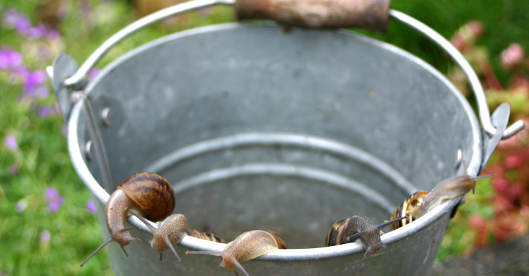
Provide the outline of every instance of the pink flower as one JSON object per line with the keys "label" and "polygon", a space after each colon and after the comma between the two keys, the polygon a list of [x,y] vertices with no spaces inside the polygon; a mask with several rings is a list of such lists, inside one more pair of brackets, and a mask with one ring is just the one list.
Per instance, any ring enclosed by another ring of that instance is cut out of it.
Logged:
{"label": "pink flower", "polygon": [[522,154],[514,154],[507,156],[504,162],[504,166],[509,169],[514,169],[519,168],[524,165],[526,160]]}
{"label": "pink flower", "polygon": [[5,137],[4,142],[4,143],[9,150],[14,151],[18,149],[18,146],[17,141],[14,135],[9,135]]}
{"label": "pink flower", "polygon": [[478,37],[482,35],[484,31],[484,29],[483,24],[479,21],[471,21],[467,23],[467,25],[468,27],[473,36]]}
{"label": "pink flower", "polygon": [[463,51],[474,44],[475,40],[481,36],[484,30],[483,24],[478,21],[471,21],[459,28],[451,40],[454,46],[461,51]]}
{"label": "pink flower", "polygon": [[510,185],[508,190],[507,193],[508,198],[513,201],[519,198],[523,193],[523,188],[521,184],[522,183],[515,183],[511,185]]}
{"label": "pink flower", "polygon": [[507,70],[511,70],[513,69],[520,64],[521,64],[524,58],[524,51],[520,44],[516,43],[512,43],[509,47],[501,52],[501,63],[503,67]]}
{"label": "pink flower", "polygon": [[469,223],[470,227],[474,229],[477,235],[476,236],[474,243],[477,247],[484,247],[487,243],[488,222],[481,216],[476,214],[474,214],[469,217]]}
{"label": "pink flower", "polygon": [[487,222],[482,216],[476,214],[472,214],[469,218],[469,222],[470,226],[478,232],[482,232],[487,230],[488,223]]}
{"label": "pink flower", "polygon": [[505,178],[495,177],[492,182],[493,184],[494,189],[499,193],[505,193],[507,190],[509,186],[509,184]]}

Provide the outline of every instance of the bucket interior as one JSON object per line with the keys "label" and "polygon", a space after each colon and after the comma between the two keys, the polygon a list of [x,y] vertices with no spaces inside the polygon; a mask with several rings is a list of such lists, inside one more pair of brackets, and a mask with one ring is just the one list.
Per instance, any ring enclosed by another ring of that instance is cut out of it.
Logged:
{"label": "bucket interior", "polygon": [[[228,24],[197,29],[168,36],[134,50],[108,66],[88,88],[96,116],[105,108],[110,108],[110,126],[99,125],[113,180],[110,186],[104,184],[94,158],[84,160],[100,184],[111,194],[122,179],[141,171],[157,172],[168,179],[176,190],[176,212],[185,214],[193,227],[199,230],[210,230],[230,241],[245,230],[266,229],[278,232],[292,248],[322,247],[332,222],[354,214],[370,216],[378,222],[389,219],[391,212],[412,192],[431,188],[441,179],[457,174],[476,162],[479,139],[477,122],[467,102],[443,76],[419,59],[395,47],[347,31],[314,31],[297,29],[287,32],[272,24]],[[78,117],[80,144],[89,141],[85,116]],[[462,163],[457,160],[458,150],[462,152]]]}

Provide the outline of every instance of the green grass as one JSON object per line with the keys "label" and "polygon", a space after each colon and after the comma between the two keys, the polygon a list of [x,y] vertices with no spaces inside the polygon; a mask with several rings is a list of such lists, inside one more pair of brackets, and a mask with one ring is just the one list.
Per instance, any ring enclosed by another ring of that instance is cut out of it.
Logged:
{"label": "green grass", "polygon": [[[102,242],[100,229],[94,216],[84,206],[91,196],[74,171],[67,153],[66,140],[60,131],[64,123],[59,115],[43,119],[36,114],[37,107],[52,103],[54,99],[53,95],[32,103],[20,101],[22,90],[21,84],[12,81],[5,72],[0,71],[0,156],[0,235],[1,239],[0,262],[0,275],[74,275],[113,274],[104,250],[85,267],[79,268],[80,262]],[[410,14],[426,23],[447,37],[469,20],[482,20],[487,31],[479,43],[486,46],[494,57],[511,42],[517,41],[529,50],[529,32],[527,26],[529,19],[529,4],[524,0],[513,1],[483,0],[453,1],[393,0],[392,7]],[[68,1],[70,12],[60,26],[63,45],[56,45],[56,53],[65,52],[81,63],[108,37],[130,22],[134,20],[133,11],[124,1],[111,1],[102,8],[100,1],[89,1],[96,5],[91,17],[81,16],[77,1]],[[452,222],[438,254],[439,261],[464,252],[473,238],[467,227],[466,219],[470,213],[478,213],[490,216],[491,210],[483,198],[491,192],[490,184],[478,188],[475,196],[469,196],[466,204],[461,207],[458,215]],[[166,34],[190,27],[230,21],[234,19],[231,7],[216,8],[208,18],[194,14],[178,24],[168,27],[154,26],[140,32],[126,40],[108,54],[98,66],[101,67],[137,46]],[[387,36],[364,32],[397,45],[427,60],[446,73],[451,64],[435,45],[404,27],[392,22]],[[51,63],[51,59],[42,60],[31,54],[31,49],[36,43],[19,36],[15,31],[0,25],[0,47],[9,46],[24,54],[24,64],[32,70],[42,69]],[[14,1],[10,0],[0,0],[0,4],[4,9],[12,7],[35,18],[37,0]],[[56,187],[65,200],[60,209],[53,213],[48,210],[45,194],[47,187]],[[14,151],[8,150],[2,142],[7,135],[15,135],[19,148]],[[499,68],[497,59],[493,59],[492,63],[503,81],[507,74]],[[40,242],[40,236],[43,231],[49,231],[51,237],[49,243]],[[23,199],[28,207],[22,212],[16,212],[16,203]],[[19,164],[20,168],[16,175],[10,174],[9,169],[12,164]]]}

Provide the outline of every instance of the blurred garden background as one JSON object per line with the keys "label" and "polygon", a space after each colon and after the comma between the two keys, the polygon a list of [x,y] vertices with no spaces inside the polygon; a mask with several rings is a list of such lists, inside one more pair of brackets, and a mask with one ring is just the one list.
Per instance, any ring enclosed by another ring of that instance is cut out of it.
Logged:
{"label": "blurred garden background", "polygon": [[[165,0],[26,0],[20,1],[0,0],[0,157],[0,275],[32,275],[113,274],[104,250],[84,268],[79,267],[80,262],[103,241],[94,214],[94,204],[89,193],[74,171],[67,152],[65,133],[66,129],[45,71],[57,55],[64,52],[70,55],[80,63],[108,37],[137,18],[175,1]],[[504,101],[510,103],[512,121],[519,119],[529,121],[529,60],[523,52],[529,50],[529,2],[525,0],[393,0],[392,8],[405,12],[419,19],[451,40],[465,55],[479,74],[485,88],[491,110]],[[469,195],[450,225],[437,256],[436,262],[442,262],[452,257],[467,256],[477,249],[527,233],[529,220],[529,135],[524,131],[501,143],[485,171],[496,175],[491,179],[480,181],[474,195]],[[214,7],[175,17],[142,31],[123,42],[109,53],[100,64],[100,68],[124,53],[148,41],[182,29],[231,21],[235,20],[231,7]],[[473,104],[464,76],[436,46],[412,31],[396,23],[391,23],[387,35],[381,35],[365,31],[361,32],[396,45],[426,60],[448,76]],[[94,68],[89,75],[95,77],[100,70]]]}

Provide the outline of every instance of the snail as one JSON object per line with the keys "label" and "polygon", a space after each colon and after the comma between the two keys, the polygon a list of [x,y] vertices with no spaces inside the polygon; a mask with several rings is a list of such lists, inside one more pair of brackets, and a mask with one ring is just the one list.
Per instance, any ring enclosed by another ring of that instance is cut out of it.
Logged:
{"label": "snail", "polygon": [[197,238],[211,241],[221,243],[225,243],[225,240],[214,233],[209,231],[204,232],[200,232],[196,230],[191,230],[193,231],[189,234],[192,236]]}
{"label": "snail", "polygon": [[417,219],[425,214],[429,211],[443,203],[450,200],[464,195],[469,191],[475,189],[476,180],[483,178],[492,177],[488,175],[472,177],[467,175],[463,175],[446,179],[437,184],[430,192],[422,191],[417,192],[411,195],[398,206],[391,216],[392,220],[398,217],[405,217],[392,224],[392,228],[395,229],[399,228]]}
{"label": "snail", "polygon": [[180,263],[181,260],[174,247],[172,242],[179,243],[186,234],[202,239],[217,242],[224,242],[224,240],[211,232],[203,233],[190,228],[186,217],[182,214],[173,214],[162,221],[157,229],[151,226],[149,222],[134,210],[130,210],[131,213],[140,219],[150,230],[153,236],[150,244],[152,248],[160,253],[160,261],[162,258],[162,252],[170,248],[171,250]]}
{"label": "snail", "polygon": [[382,228],[404,218],[397,218],[379,225],[374,224],[368,217],[354,215],[354,216],[336,221],[332,226],[327,236],[325,246],[331,246],[354,242],[356,239],[360,238],[363,247],[365,251],[364,256],[365,256],[379,252],[384,246],[382,243],[380,237]]}
{"label": "snail", "polygon": [[141,216],[154,221],[161,220],[171,214],[175,204],[174,193],[172,187],[166,179],[159,175],[152,173],[144,172],[135,174],[121,182],[112,194],[107,202],[105,209],[105,218],[108,229],[111,235],[110,239],[106,241],[85,259],[81,265],[81,267],[96,254],[107,245],[111,242],[117,242],[121,247],[126,256],[127,254],[124,247],[134,240],[138,240],[138,238],[133,237],[126,226],[127,219],[130,214],[134,212]]}
{"label": "snail", "polygon": [[202,251],[186,251],[186,254],[199,254],[219,256],[222,257],[222,261],[219,265],[225,269],[232,271],[236,268],[245,275],[249,276],[248,272],[244,269],[240,263],[254,259],[278,249],[286,249],[287,245],[284,240],[275,233],[270,231],[258,230],[253,230],[242,233],[231,242],[227,244],[225,248],[222,252]]}
{"label": "snail", "polygon": [[181,259],[177,253],[174,247],[172,242],[179,243],[185,234],[189,234],[193,231],[188,225],[186,217],[182,214],[173,214],[168,217],[162,221],[157,229],[151,226],[147,220],[140,215],[134,210],[130,210],[132,214],[139,218],[150,230],[153,236],[151,240],[150,244],[152,248],[160,253],[160,261],[162,258],[162,251],[170,249],[180,263]]}

